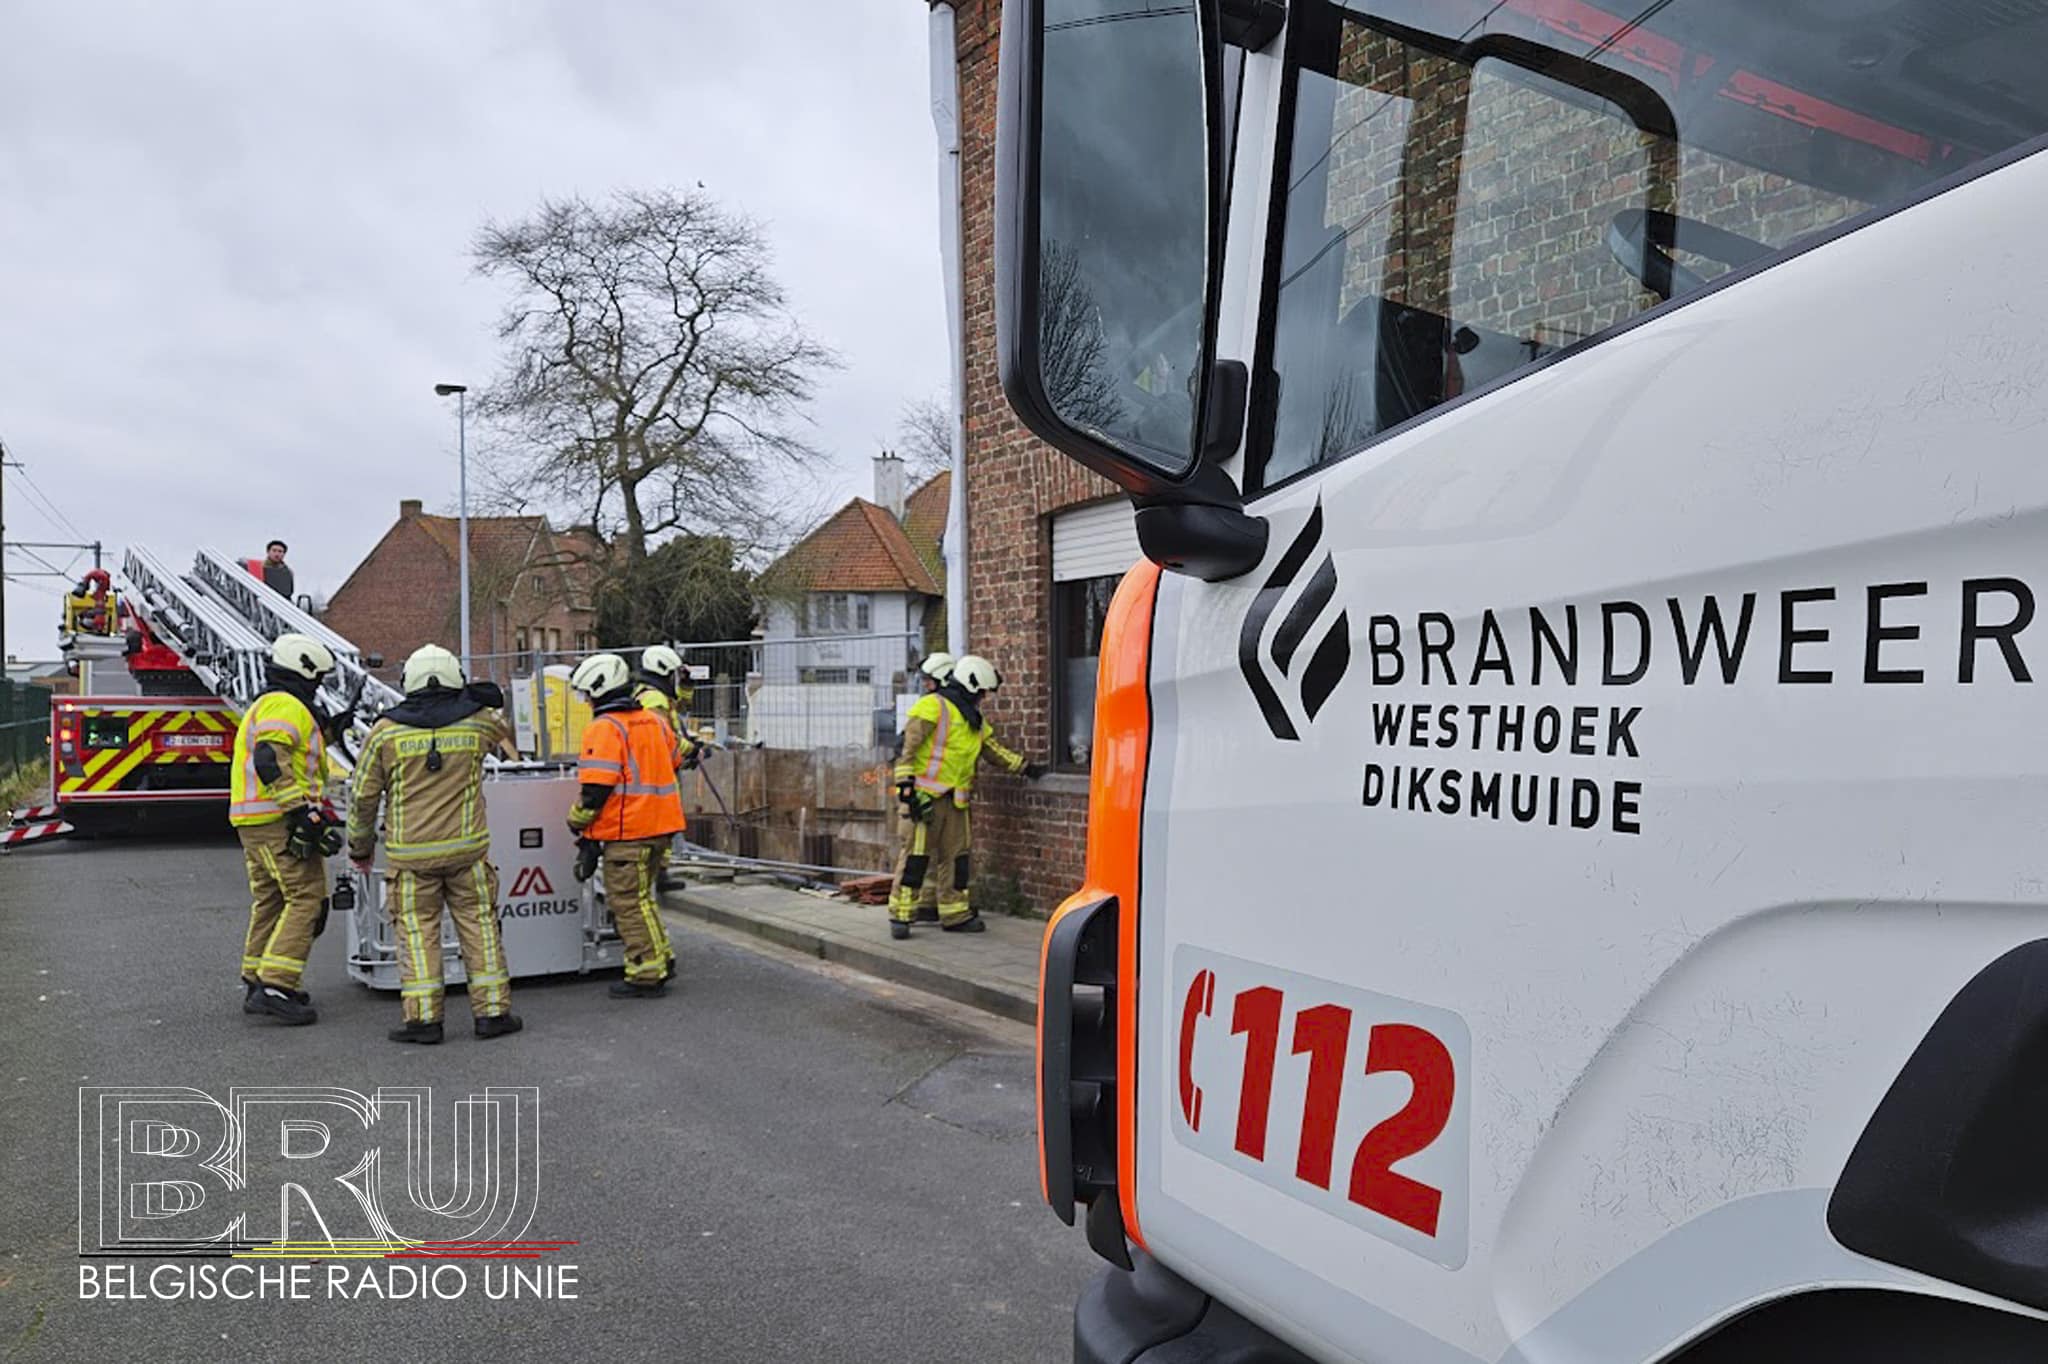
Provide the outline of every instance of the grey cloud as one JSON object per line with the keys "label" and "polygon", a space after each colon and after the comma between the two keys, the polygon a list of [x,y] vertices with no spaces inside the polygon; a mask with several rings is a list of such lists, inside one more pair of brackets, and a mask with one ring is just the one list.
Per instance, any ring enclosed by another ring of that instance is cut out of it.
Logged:
{"label": "grey cloud", "polygon": [[[867,456],[892,427],[902,400],[939,390],[946,375],[922,5],[905,0],[786,0],[738,6],[639,0],[563,3],[142,4],[8,6],[0,24],[0,435],[76,523],[113,545],[139,540],[179,555],[198,542],[252,552],[272,533],[290,539],[301,584],[333,588],[388,525],[402,496],[451,505],[455,491],[453,414],[429,392],[434,380],[486,381],[495,363],[496,289],[469,274],[467,242],[481,220],[521,215],[543,195],[695,182],[765,222],[795,308],[847,360],[814,405],[817,444],[836,456],[837,496],[865,489]],[[29,658],[52,652],[52,600],[9,585],[7,648]],[[19,494],[7,502],[10,538],[61,539]]]}

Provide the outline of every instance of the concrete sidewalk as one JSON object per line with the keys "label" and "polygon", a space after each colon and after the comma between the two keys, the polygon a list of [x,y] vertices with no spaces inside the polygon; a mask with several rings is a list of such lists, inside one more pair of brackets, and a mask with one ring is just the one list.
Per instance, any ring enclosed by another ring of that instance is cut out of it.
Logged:
{"label": "concrete sidewalk", "polygon": [[1042,920],[986,915],[987,932],[979,934],[944,933],[934,924],[918,924],[907,942],[890,938],[886,909],[791,889],[781,885],[698,879],[683,867],[683,885],[663,890],[664,906],[886,979],[1026,1023],[1035,1023]]}

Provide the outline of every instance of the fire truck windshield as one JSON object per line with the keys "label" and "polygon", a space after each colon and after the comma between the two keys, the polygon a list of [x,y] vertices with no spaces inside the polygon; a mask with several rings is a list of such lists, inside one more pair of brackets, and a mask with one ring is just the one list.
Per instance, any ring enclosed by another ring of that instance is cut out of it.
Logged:
{"label": "fire truck windshield", "polygon": [[[1391,0],[1350,7],[1306,0],[1291,7],[1290,128],[1273,218],[1280,258],[1262,350],[1281,395],[1254,433],[1249,486],[1266,488],[1360,447],[1379,433],[1616,326],[1731,270],[1765,261],[1847,221],[1907,200],[1946,176],[2048,133],[2048,17],[1979,3],[1670,0],[1617,14],[1582,0]],[[1490,54],[1509,44],[1561,55],[1663,105],[1654,121],[1603,96],[1596,81],[1554,79]]]}

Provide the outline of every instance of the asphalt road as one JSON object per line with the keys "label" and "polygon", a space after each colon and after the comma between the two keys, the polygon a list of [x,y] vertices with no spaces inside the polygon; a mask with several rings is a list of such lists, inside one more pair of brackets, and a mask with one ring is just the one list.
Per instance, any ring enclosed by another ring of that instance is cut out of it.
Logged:
{"label": "asphalt road", "polygon": [[[289,1030],[241,1014],[235,977],[246,908],[234,843],[73,844],[0,857],[0,1359],[64,1360],[422,1356],[466,1351],[499,1359],[1039,1361],[1069,1357],[1072,1301],[1099,1262],[1038,1201],[1027,1030],[800,958],[773,956],[676,919],[680,991],[663,1002],[612,1002],[598,978],[514,987],[526,1033],[485,1043],[459,1025],[440,1048],[399,1047],[384,1040],[398,1005],[346,980],[338,930],[318,942],[307,983],[323,1013],[317,1026]],[[452,1301],[313,1296],[308,1301],[81,1301],[78,1250],[80,1085],[192,1085],[222,1097],[230,1085],[433,1086],[436,1104],[497,1084],[540,1089],[540,1208],[531,1233],[580,1242],[553,1259],[576,1264],[575,1299],[491,1301],[475,1285]],[[449,1017],[467,1019],[459,993]]]}

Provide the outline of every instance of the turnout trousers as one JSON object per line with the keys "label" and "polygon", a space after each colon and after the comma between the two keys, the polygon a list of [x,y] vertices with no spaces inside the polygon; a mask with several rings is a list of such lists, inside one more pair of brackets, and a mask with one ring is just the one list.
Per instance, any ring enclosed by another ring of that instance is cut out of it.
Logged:
{"label": "turnout trousers", "polygon": [[969,893],[971,838],[969,812],[948,791],[933,800],[923,821],[911,820],[899,856],[890,901],[891,917],[903,923],[913,922],[920,901],[935,897],[940,925],[963,923],[972,913]]}
{"label": "turnout trousers", "polygon": [[236,832],[242,846],[252,903],[241,966],[241,976],[285,989],[298,989],[326,891],[323,861],[297,858],[285,852],[288,830],[284,820],[237,827]]}
{"label": "turnout trousers", "polygon": [[446,869],[391,868],[386,880],[386,907],[394,926],[400,972],[403,1016],[407,1022],[433,1022],[442,1019],[444,990],[441,921],[444,907],[455,928],[473,1016],[483,1018],[510,1012],[509,975],[497,913],[498,874],[486,856],[465,865]]}
{"label": "turnout trousers", "polygon": [[672,836],[666,835],[654,838],[603,842],[600,864],[607,906],[624,943],[625,977],[629,982],[646,985],[659,984],[665,977],[674,954],[661,917],[658,895],[658,875],[668,856]]}

